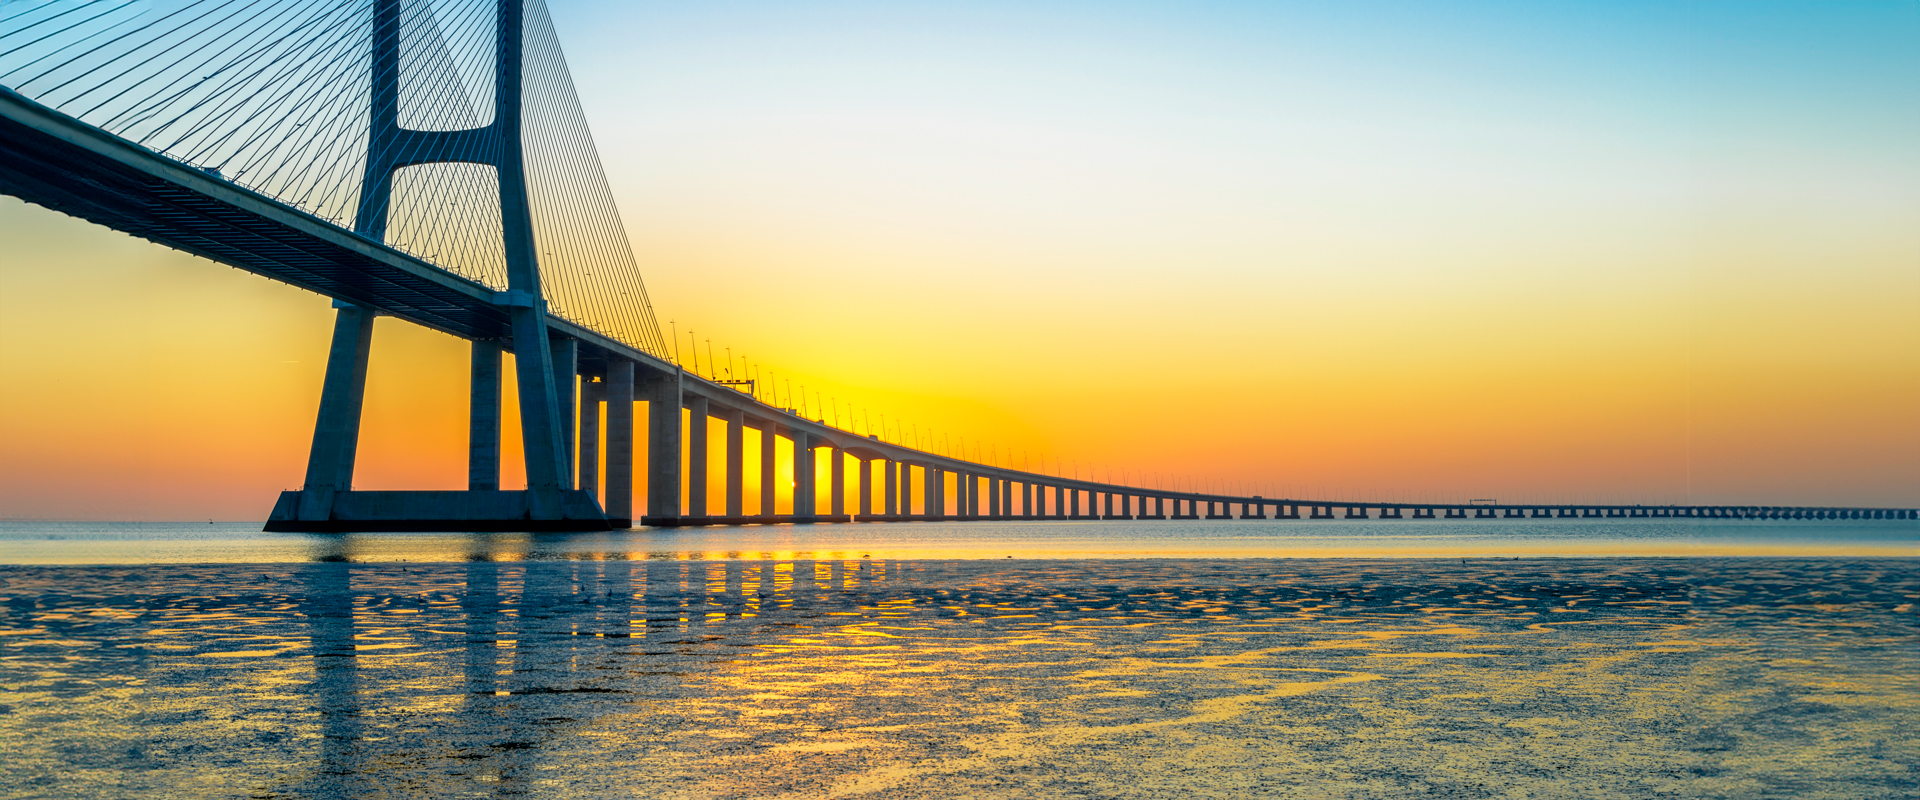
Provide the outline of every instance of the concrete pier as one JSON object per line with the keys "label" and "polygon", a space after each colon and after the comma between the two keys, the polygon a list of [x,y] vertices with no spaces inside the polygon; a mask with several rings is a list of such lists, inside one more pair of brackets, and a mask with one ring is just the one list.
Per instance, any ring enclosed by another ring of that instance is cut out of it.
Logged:
{"label": "concrete pier", "polygon": [[940,505],[941,497],[940,484],[942,480],[937,469],[930,466],[922,466],[924,486],[923,491],[923,511],[922,516],[927,519],[937,519],[943,516],[943,509]]}
{"label": "concrete pier", "polygon": [[857,469],[855,477],[857,484],[857,509],[854,513],[858,518],[873,515],[872,490],[872,474],[874,462],[866,459],[856,459]]}
{"label": "concrete pier", "polygon": [[710,403],[705,397],[691,397],[685,399],[685,407],[689,411],[687,435],[687,516],[698,519],[708,517],[709,435],[709,419]]}
{"label": "concrete pier", "polygon": [[351,489],[364,396],[365,383],[374,314],[371,310],[337,303],[336,318],[322,388],[322,395],[298,515],[300,520],[325,521],[331,517],[333,494]]}
{"label": "concrete pier", "polygon": [[559,483],[565,489],[577,489],[575,471],[575,428],[578,373],[578,340],[568,337],[551,337],[549,341],[549,354],[553,374],[556,402],[556,420],[560,429],[561,473]]}
{"label": "concrete pier", "polygon": [[604,403],[606,383],[598,381],[589,382],[583,381],[581,385],[581,400],[578,417],[579,442],[577,460],[577,488],[588,492],[597,498],[602,496],[600,485],[600,471],[601,409]]}
{"label": "concrete pier", "polygon": [[834,445],[827,445],[826,449],[830,462],[830,481],[829,494],[830,514],[836,517],[845,516],[845,453]]}
{"label": "concrete pier", "polygon": [[901,485],[899,473],[901,468],[900,462],[893,460],[883,461],[884,487],[883,515],[887,517],[894,517],[903,515],[899,494]]}
{"label": "concrete pier", "polygon": [[792,433],[794,477],[793,521],[797,523],[813,522],[817,512],[817,488],[816,481],[817,459],[809,433],[797,430]]}
{"label": "concrete pier", "polygon": [[647,466],[648,484],[647,514],[641,521],[643,525],[677,525],[681,516],[682,466],[682,410],[684,406],[679,373],[653,376],[641,387],[648,404],[649,433]]}
{"label": "concrete pier", "polygon": [[777,422],[770,418],[761,422],[760,466],[759,517],[770,518],[776,516],[778,491],[776,474],[777,458]]}
{"label": "concrete pier", "polygon": [[725,516],[732,518],[744,518],[744,446],[745,412],[734,408],[725,412],[726,435],[725,456]]}
{"label": "concrete pier", "polygon": [[502,384],[501,379],[501,345],[496,340],[474,340],[471,344],[470,389],[470,406],[468,488],[473,491],[499,491],[500,465]]}
{"label": "concrete pier", "polygon": [[349,491],[335,494],[330,519],[320,522],[295,518],[302,491],[283,491],[263,529],[269,532],[327,532],[541,531],[607,530],[606,519],[590,494],[580,489],[554,493],[559,502],[551,518],[534,518],[532,493],[525,491],[448,491]]}
{"label": "concrete pier", "polygon": [[634,364],[629,360],[617,359],[609,362],[606,392],[607,396],[607,461],[604,505],[610,524],[617,528],[631,527],[633,519],[634,455]]}
{"label": "concrete pier", "polygon": [[1174,512],[1172,518],[1178,520],[1182,519],[1190,520],[1199,518],[1196,499],[1191,498],[1173,498]]}

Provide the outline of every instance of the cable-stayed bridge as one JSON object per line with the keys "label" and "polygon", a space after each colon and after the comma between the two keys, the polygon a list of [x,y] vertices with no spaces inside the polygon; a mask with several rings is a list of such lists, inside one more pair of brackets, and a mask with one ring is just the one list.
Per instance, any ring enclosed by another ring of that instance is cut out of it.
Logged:
{"label": "cable-stayed bridge", "polygon": [[[1072,480],[966,461],[856,434],[686,371],[670,359],[545,8],[539,0],[15,0],[0,5],[0,191],[39,205],[334,298],[337,317],[304,486],[281,495],[268,526],[271,530],[569,530],[652,525],[940,519],[1734,517],[1781,519],[1915,519],[1914,509],[1608,505],[1501,506],[1236,497]],[[389,315],[472,341],[468,491],[355,491],[352,486],[373,317]],[[503,354],[513,352],[528,489],[499,489]],[[776,439],[788,438],[794,454],[790,514],[777,514]],[[745,429],[760,430],[759,491],[749,515],[743,474]],[[724,463],[724,503],[709,509],[709,465]],[[727,426],[724,453],[708,454],[708,424],[715,418]],[[640,515],[632,505],[636,468],[645,471],[647,507]],[[644,403],[645,453],[636,453],[636,403]]]}

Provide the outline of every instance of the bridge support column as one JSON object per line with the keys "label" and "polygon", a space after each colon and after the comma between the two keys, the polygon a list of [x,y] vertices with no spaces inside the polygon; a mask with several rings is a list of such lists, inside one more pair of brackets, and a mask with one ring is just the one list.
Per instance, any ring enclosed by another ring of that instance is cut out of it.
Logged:
{"label": "bridge support column", "polygon": [[500,482],[501,393],[501,347],[499,342],[491,340],[475,340],[471,344],[469,459],[469,491],[498,491]]}
{"label": "bridge support column", "polygon": [[837,446],[828,444],[827,449],[830,460],[830,477],[831,483],[829,492],[830,512],[835,517],[845,515],[845,464],[846,454]]}
{"label": "bridge support column", "polygon": [[470,419],[469,492],[351,492],[373,311],[340,303],[305,490],[281,497],[266,530],[603,530],[608,521],[591,497],[575,491],[572,405],[577,367],[573,340],[553,341],[549,334],[526,178],[522,129],[524,0],[501,0],[495,8],[493,122],[483,128],[430,132],[400,127],[400,6],[396,0],[382,0],[373,7],[364,162],[353,232],[372,241],[386,241],[394,172],[402,167],[430,163],[483,163],[495,167],[507,289],[492,298],[508,318],[515,363],[527,492],[499,492],[498,381],[498,353],[474,352],[474,416]]}
{"label": "bridge support column", "polygon": [[897,504],[897,514],[903,518],[913,516],[913,465],[909,462],[901,461],[896,464],[898,494],[896,498]]}
{"label": "bridge support column", "polygon": [[560,510],[556,493],[569,486],[563,485],[562,476],[570,473],[561,441],[558,394],[552,366],[543,306],[512,306],[514,350],[523,446],[531,511],[534,519],[558,519]]}
{"label": "bridge support column", "polygon": [[648,513],[642,524],[651,525],[675,525],[681,516],[682,468],[682,413],[683,404],[680,376],[677,372],[652,377],[645,382],[645,397],[648,404],[649,432],[647,468],[648,480]]}
{"label": "bridge support column", "polygon": [[589,382],[583,380],[581,384],[581,399],[578,424],[579,440],[577,467],[579,488],[589,492],[596,498],[602,497],[600,485],[600,409],[605,398],[606,382]]}
{"label": "bridge support column", "polygon": [[764,518],[771,518],[777,515],[777,425],[775,419],[762,420],[760,472],[759,515]]}
{"label": "bridge support column", "polygon": [[356,306],[343,305],[338,308],[322,389],[321,401],[297,519],[322,521],[330,519],[334,494],[351,490],[363,404],[374,311]]}
{"label": "bridge support column", "polygon": [[630,528],[633,522],[634,452],[634,362],[616,358],[609,361],[606,389],[607,401],[607,455],[605,499],[604,504],[609,521],[615,528]]}
{"label": "bridge support column", "polygon": [[724,514],[728,517],[737,520],[743,516],[743,471],[745,414],[742,410],[732,409],[725,412],[726,430],[726,464],[725,507]]}
{"label": "bridge support column", "polygon": [[569,337],[549,339],[549,351],[555,387],[557,422],[560,428],[561,467],[560,484],[563,489],[578,489],[573,471],[575,459],[575,413],[578,364],[578,341]]}
{"label": "bridge support column", "polygon": [[795,522],[814,522],[817,514],[817,491],[816,478],[817,460],[811,435],[803,431],[792,431],[794,474],[794,489],[793,514]]}
{"label": "bridge support column", "polygon": [[882,462],[884,481],[883,515],[887,517],[895,517],[903,514],[899,493],[900,489],[899,473],[901,466],[900,462],[888,459]]}
{"label": "bridge support column", "polygon": [[873,461],[862,459],[856,459],[857,507],[856,515],[860,517],[867,517],[872,515],[872,475]]}
{"label": "bridge support column", "polygon": [[710,400],[698,396],[685,398],[685,406],[689,412],[687,434],[687,516],[698,519],[708,517],[708,481],[710,468],[708,455],[710,434],[709,427]]}
{"label": "bridge support column", "polygon": [[935,519],[942,516],[940,485],[943,481],[938,470],[931,465],[922,466],[923,473],[923,516],[929,519]]}

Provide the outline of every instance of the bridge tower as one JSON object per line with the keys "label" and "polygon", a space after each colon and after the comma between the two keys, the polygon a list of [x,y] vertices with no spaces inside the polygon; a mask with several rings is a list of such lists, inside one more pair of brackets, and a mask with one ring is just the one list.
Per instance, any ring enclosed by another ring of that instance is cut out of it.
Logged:
{"label": "bridge tower", "polygon": [[[385,242],[395,173],[403,167],[436,163],[474,163],[496,169],[508,289],[495,298],[510,314],[528,491],[499,492],[501,341],[473,340],[468,492],[352,492],[352,485],[375,311],[336,299],[336,318],[305,482],[291,509],[284,496],[270,530],[350,530],[370,513],[390,518],[395,506],[404,506],[411,524],[423,529],[474,528],[605,529],[608,522],[590,492],[574,490],[570,421],[575,371],[574,341],[550,341],[526,178],[522,128],[524,65],[524,0],[497,0],[493,120],[487,125],[461,130],[415,130],[401,126],[401,0],[375,0],[373,8],[367,151],[355,233]],[[391,519],[374,527],[393,529]]]}

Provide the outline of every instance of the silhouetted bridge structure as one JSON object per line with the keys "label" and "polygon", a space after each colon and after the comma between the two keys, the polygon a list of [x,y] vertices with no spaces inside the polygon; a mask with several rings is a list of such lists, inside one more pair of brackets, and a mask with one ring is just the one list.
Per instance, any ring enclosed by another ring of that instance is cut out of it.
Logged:
{"label": "silhouetted bridge structure", "polygon": [[[0,192],[123,232],[331,297],[337,317],[304,486],[278,499],[268,530],[581,530],[631,526],[899,520],[1718,518],[1799,520],[1916,519],[1911,509],[1704,506],[1427,504],[1235,497],[1073,480],[967,461],[844,430],[687,371],[669,359],[543,7],[535,0],[350,0],[335,2],[174,0],[155,4],[22,2],[0,13]],[[352,486],[373,318],[378,314],[408,320],[473,342],[467,491],[355,491]],[[528,490],[503,492],[499,487],[503,353],[514,354]],[[789,514],[778,514],[777,439],[791,441],[793,470]],[[743,471],[746,429],[759,430],[758,495],[749,514]],[[724,502],[708,508],[710,460],[724,463]],[[636,468],[644,471],[648,508],[636,516],[632,494]],[[707,425],[725,425],[725,451],[709,454]],[[634,452],[643,421],[646,452]]]}

